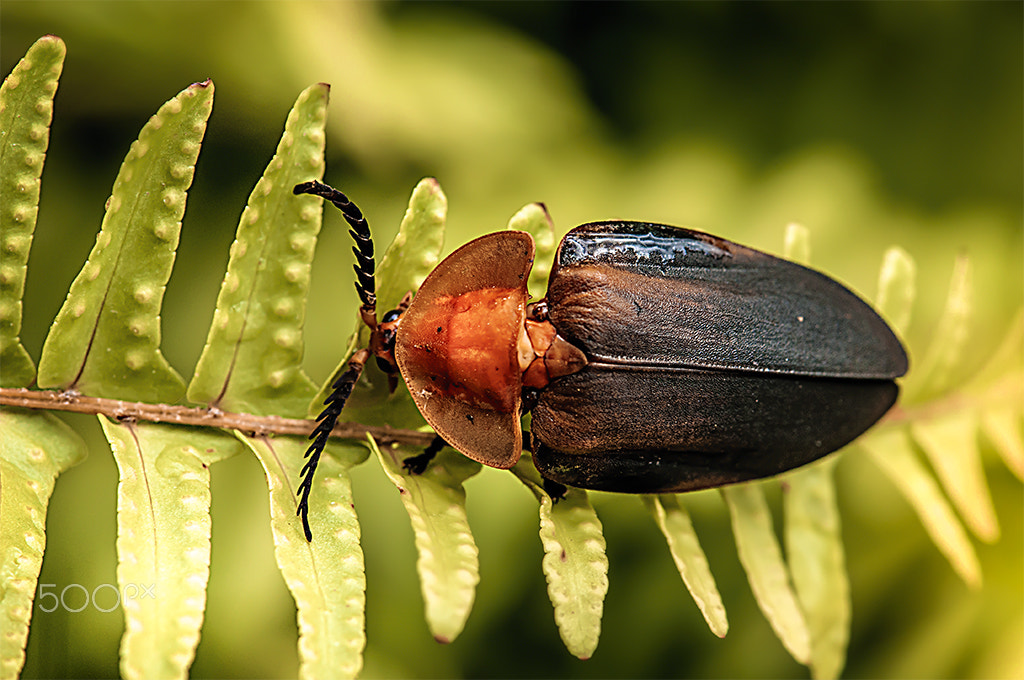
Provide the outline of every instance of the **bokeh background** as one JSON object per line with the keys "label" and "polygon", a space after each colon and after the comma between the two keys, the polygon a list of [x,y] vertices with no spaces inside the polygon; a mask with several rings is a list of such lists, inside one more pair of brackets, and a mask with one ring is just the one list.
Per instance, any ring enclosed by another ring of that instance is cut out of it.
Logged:
{"label": "bokeh background", "polygon": [[[91,248],[118,165],[143,124],[159,105],[193,81],[215,80],[215,105],[190,198],[163,315],[164,354],[187,377],[200,353],[241,208],[273,151],[293,98],[314,81],[332,83],[326,179],[350,193],[368,215],[380,244],[389,242],[417,179],[435,175],[449,197],[448,251],[475,235],[500,228],[525,202],[545,201],[560,233],[583,221],[611,218],[646,219],[698,228],[778,253],[785,224],[795,220],[811,228],[814,264],[871,298],[884,248],[899,243],[918,260],[918,302],[906,342],[918,357],[931,338],[956,254],[966,251],[974,261],[975,306],[964,376],[985,360],[1024,301],[1022,253],[1024,52],[1021,2],[750,3],[66,2],[3,0],[0,57],[5,75],[37,37],[53,32],[67,43],[25,299],[24,343],[35,356],[72,280]],[[363,677],[804,677],[758,613],[735,553],[726,510],[714,491],[687,497],[729,614],[731,631],[724,641],[711,636],[686,592],[657,531],[637,499],[595,494],[612,564],[602,640],[593,659],[581,663],[563,650],[546,597],[533,497],[507,474],[486,470],[468,483],[470,517],[481,553],[481,585],[465,633],[450,646],[436,645],[423,622],[411,531],[397,495],[372,461],[356,470],[354,484],[368,571],[368,644]],[[1004,533],[999,544],[977,546],[986,578],[982,590],[970,592],[954,575],[894,488],[864,456],[852,449],[840,462],[838,475],[853,599],[853,629],[848,677],[1022,677],[1024,646],[1021,485],[986,451],[990,482]],[[213,467],[213,560],[207,616],[193,677],[292,677],[297,672],[294,609],[274,564],[262,471],[252,458],[235,458]],[[89,438],[90,459],[61,477],[52,500],[42,583],[92,587],[115,582],[115,468],[94,420],[68,417]],[[115,677],[122,615],[88,610],[75,614],[35,613],[24,677]],[[347,239],[335,214],[327,213],[307,316],[307,370],[321,382],[338,359],[355,317]]]}

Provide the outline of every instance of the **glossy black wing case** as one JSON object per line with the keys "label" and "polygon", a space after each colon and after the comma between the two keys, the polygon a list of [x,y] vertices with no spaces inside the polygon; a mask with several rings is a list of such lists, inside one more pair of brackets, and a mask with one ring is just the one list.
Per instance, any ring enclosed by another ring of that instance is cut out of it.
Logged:
{"label": "glossy black wing case", "polygon": [[899,391],[893,379],[907,372],[906,352],[883,320],[862,300],[833,279],[800,265],[700,232],[657,224],[603,221],[576,227],[561,242],[547,292],[549,317],[559,334],[587,354],[587,368],[550,383],[533,412],[534,459],[544,475],[573,486],[632,492],[680,491],[711,487],[771,475],[802,465],[844,446],[878,420],[893,404]]}

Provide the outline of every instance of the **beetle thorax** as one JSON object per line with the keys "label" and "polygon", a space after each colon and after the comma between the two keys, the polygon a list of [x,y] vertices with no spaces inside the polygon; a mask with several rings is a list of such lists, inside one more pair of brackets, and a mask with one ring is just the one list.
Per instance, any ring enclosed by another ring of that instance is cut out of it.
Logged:
{"label": "beetle thorax", "polygon": [[411,388],[425,390],[437,397],[454,399],[473,406],[503,413],[514,413],[523,386],[541,389],[553,379],[580,370],[587,362],[580,350],[561,338],[545,315],[533,313],[536,305],[530,305],[530,319],[520,291],[516,289],[487,288],[468,291],[459,295],[439,296],[430,301],[415,332],[403,326],[402,344],[413,358],[423,379],[405,377]]}
{"label": "beetle thorax", "polygon": [[525,313],[517,290],[486,288],[451,296],[438,296],[432,300],[414,334],[402,332],[401,341],[426,379],[425,383],[414,387],[428,390],[438,396],[453,398],[471,405],[506,413],[514,412],[519,392],[520,361],[517,340]]}

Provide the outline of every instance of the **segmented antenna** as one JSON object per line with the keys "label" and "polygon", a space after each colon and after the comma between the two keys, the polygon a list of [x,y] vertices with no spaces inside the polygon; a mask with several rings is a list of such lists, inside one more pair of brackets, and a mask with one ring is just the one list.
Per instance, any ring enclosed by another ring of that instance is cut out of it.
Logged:
{"label": "segmented antenna", "polygon": [[318,417],[318,424],[309,436],[312,441],[304,456],[307,460],[300,472],[301,481],[297,490],[299,500],[296,514],[301,517],[303,528],[307,541],[312,541],[312,534],[308,519],[308,502],[315,472],[330,435],[335,426],[347,400],[351,394],[353,388],[361,373],[370,354],[368,350],[364,349],[355,353],[349,363],[349,368],[339,376],[332,386],[332,392],[324,401],[325,407]]}
{"label": "segmented antenna", "polygon": [[[376,318],[375,273],[374,249],[369,226],[361,211],[344,193],[318,181],[314,180],[293,187],[294,195],[309,194],[321,197],[329,201],[339,209],[351,228],[349,232],[356,244],[352,249],[356,259],[354,268],[357,278],[355,286],[362,303],[361,318],[376,334],[377,330]],[[361,349],[352,355],[346,371],[342,373],[332,385],[332,392],[324,402],[325,407],[318,417],[318,424],[310,435],[311,443],[305,454],[306,462],[300,472],[301,479],[297,492],[299,499],[296,514],[301,517],[303,528],[307,541],[312,541],[312,534],[308,519],[308,504],[315,472],[323,451],[358,378],[371,354],[368,349]]]}
{"label": "segmented antenna", "polygon": [[368,223],[359,208],[342,192],[316,180],[295,185],[293,194],[309,194],[321,197],[329,201],[339,209],[351,228],[349,232],[356,244],[352,249],[357,260],[353,268],[357,276],[356,289],[364,308],[375,308],[376,301],[375,292],[375,267],[373,243]]}

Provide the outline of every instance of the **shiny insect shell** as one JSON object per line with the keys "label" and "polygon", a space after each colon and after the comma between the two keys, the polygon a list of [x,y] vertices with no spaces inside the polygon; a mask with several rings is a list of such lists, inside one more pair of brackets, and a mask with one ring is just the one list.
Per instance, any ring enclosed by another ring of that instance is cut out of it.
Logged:
{"label": "shiny insect shell", "polygon": [[907,372],[907,357],[898,339],[873,309],[836,281],[808,268],[708,234],[659,224],[610,221],[586,224],[569,231],[558,248],[545,299],[529,304],[526,285],[534,256],[533,239],[525,232],[505,231],[481,237],[456,250],[429,275],[400,320],[393,349],[397,365],[422,415],[445,441],[470,458],[495,468],[509,468],[519,460],[523,447],[521,415],[532,410],[530,446],[536,466],[546,479],[582,488],[635,493],[677,492],[714,487],[773,475],[809,463],[849,443],[878,420],[897,400],[896,378]]}

